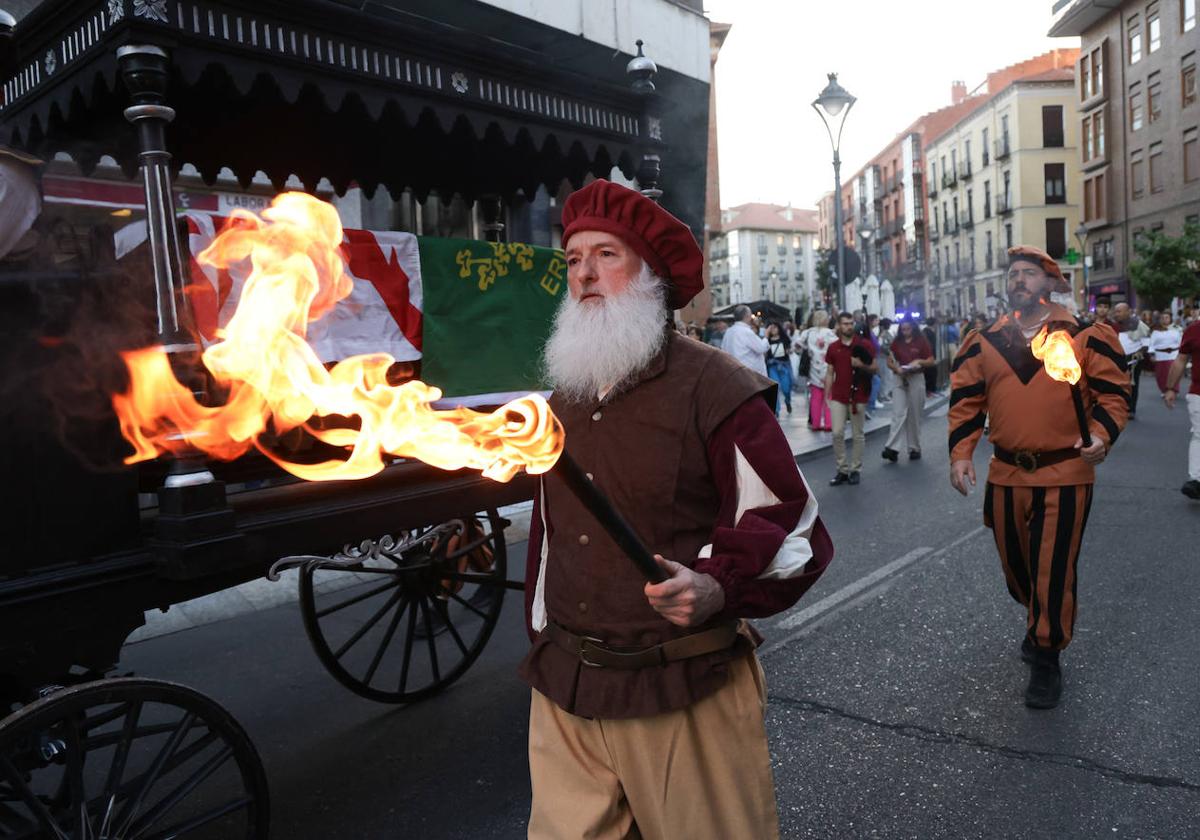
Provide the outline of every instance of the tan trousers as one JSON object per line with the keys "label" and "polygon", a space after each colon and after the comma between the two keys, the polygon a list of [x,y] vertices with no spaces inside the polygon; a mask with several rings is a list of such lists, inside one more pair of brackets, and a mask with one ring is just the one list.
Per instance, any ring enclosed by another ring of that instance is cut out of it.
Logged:
{"label": "tan trousers", "polygon": [[893,392],[893,403],[890,433],[886,445],[888,449],[898,450],[901,437],[905,436],[909,450],[920,452],[920,425],[926,396],[923,372],[918,372],[897,377],[897,384]]}
{"label": "tan trousers", "polygon": [[774,840],[779,836],[773,780],[764,723],[765,681],[756,657],[752,654],[730,663],[731,680],[715,693],[684,709],[646,718],[593,721],[566,713],[537,691],[532,691],[529,744],[532,804],[528,836],[534,840]]}
{"label": "tan trousers", "polygon": [[[861,471],[865,438],[864,427],[866,408],[865,404],[858,404],[852,414],[850,404],[830,400],[829,404],[832,421],[833,448],[838,472],[846,474]],[[844,433],[846,423],[849,418],[852,430],[852,452],[850,462],[847,463]]]}

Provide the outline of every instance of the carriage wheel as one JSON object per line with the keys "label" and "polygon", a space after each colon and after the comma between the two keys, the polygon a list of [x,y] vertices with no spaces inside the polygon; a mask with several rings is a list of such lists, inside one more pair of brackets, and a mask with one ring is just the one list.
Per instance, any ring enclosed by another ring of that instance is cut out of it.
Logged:
{"label": "carriage wheel", "polygon": [[[399,560],[390,556],[349,568],[329,568],[314,564],[301,567],[299,577],[301,611],[308,636],[323,665],[342,684],[360,696],[385,703],[408,703],[433,695],[463,675],[484,648],[496,624],[503,603],[506,576],[505,523],[493,509],[461,520],[466,527],[452,536],[427,543],[428,550],[407,551]],[[429,527],[401,536],[411,537],[429,533]]]}
{"label": "carriage wheel", "polygon": [[93,838],[111,840],[238,840],[265,840],[268,835],[269,807],[266,777],[255,748],[239,724],[216,702],[193,690],[177,684],[137,678],[118,678],[81,684],[49,694],[0,721],[0,838],[57,839]]}

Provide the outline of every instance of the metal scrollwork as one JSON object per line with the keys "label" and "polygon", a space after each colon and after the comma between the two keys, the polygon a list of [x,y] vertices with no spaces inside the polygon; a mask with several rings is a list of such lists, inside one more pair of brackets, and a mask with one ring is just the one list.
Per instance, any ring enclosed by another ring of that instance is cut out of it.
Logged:
{"label": "metal scrollwork", "polygon": [[57,68],[57,57],[52,48],[46,52],[44,59],[44,65],[47,75],[53,74]]}
{"label": "metal scrollwork", "polygon": [[387,561],[403,566],[404,554],[427,544],[432,545],[442,538],[463,532],[466,526],[462,520],[449,520],[421,534],[398,539],[391,535],[385,535],[375,540],[366,538],[357,545],[346,544],[340,552],[333,555],[292,555],[281,558],[272,565],[266,575],[268,580],[278,581],[282,572],[312,564],[325,568],[337,568],[349,570],[362,566],[372,561]]}
{"label": "metal scrollwork", "polygon": [[461,72],[455,72],[451,77],[451,84],[454,90],[458,93],[463,94],[468,91],[469,81],[467,76]]}
{"label": "metal scrollwork", "polygon": [[110,22],[115,22],[121,20],[125,14],[124,0],[108,0],[107,7],[107,11]]}

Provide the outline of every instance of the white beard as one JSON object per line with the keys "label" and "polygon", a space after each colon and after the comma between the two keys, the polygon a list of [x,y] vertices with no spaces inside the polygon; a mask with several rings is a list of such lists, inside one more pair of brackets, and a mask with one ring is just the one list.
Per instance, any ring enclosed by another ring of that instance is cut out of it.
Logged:
{"label": "white beard", "polygon": [[593,401],[604,389],[616,390],[636,376],[660,351],[666,339],[666,284],[644,265],[641,270],[621,294],[582,304],[568,293],[556,313],[552,332],[545,346],[543,360],[547,380],[557,395],[569,402]]}

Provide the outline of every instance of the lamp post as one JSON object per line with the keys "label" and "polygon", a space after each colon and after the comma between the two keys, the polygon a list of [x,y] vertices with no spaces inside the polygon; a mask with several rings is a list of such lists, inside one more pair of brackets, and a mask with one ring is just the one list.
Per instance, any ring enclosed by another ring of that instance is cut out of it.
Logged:
{"label": "lamp post", "polygon": [[777,303],[777,283],[779,275],[778,270],[773,266],[767,274],[771,284],[771,303]]}
{"label": "lamp post", "polygon": [[[1081,223],[1075,231],[1075,235],[1080,246],[1081,260],[1083,276],[1083,291],[1086,296],[1087,293],[1088,282],[1087,251],[1086,245],[1089,231],[1085,224]],[[1073,273],[1072,286],[1072,293],[1076,306],[1080,306],[1080,298],[1075,286],[1074,274]]]}
{"label": "lamp post", "polygon": [[828,82],[812,105],[822,120],[829,135],[833,152],[833,163],[835,178],[835,229],[837,260],[838,310],[845,308],[845,245],[843,233],[843,217],[840,175],[840,140],[845,121],[856,99],[837,83],[837,73],[827,74]]}

